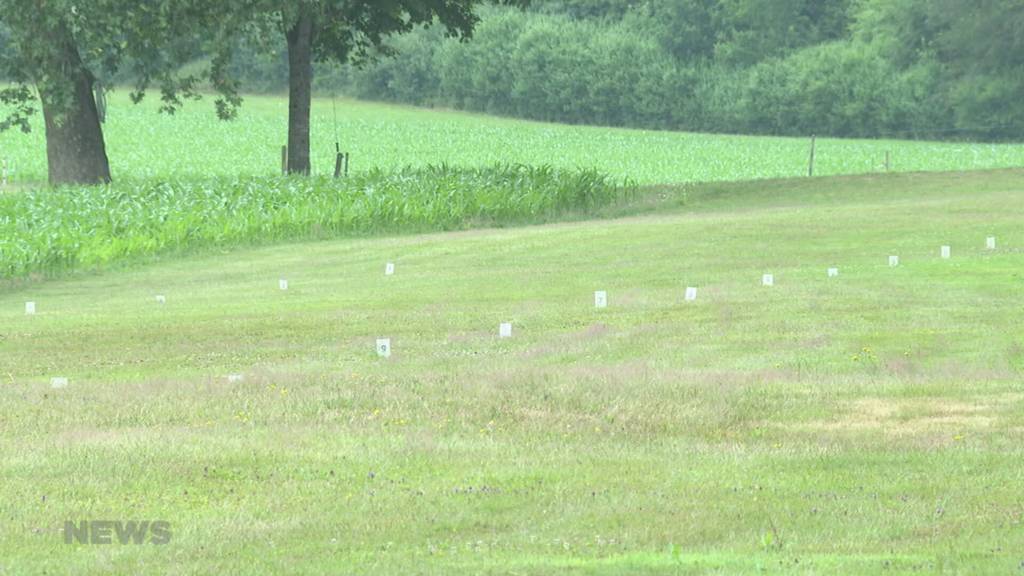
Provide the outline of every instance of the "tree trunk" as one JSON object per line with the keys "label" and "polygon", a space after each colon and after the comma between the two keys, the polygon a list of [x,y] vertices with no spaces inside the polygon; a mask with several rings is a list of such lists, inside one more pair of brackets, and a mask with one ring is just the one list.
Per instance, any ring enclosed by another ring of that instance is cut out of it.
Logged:
{"label": "tree trunk", "polygon": [[313,76],[312,63],[313,19],[311,6],[304,3],[300,6],[298,17],[294,25],[286,34],[288,46],[289,76],[288,173],[309,175],[311,170],[310,153],[310,121],[312,80]]}
{"label": "tree trunk", "polygon": [[54,52],[56,56],[44,72],[48,76],[45,86],[39,85],[45,124],[49,181],[51,185],[72,184],[94,184],[110,182],[111,178],[108,159],[93,92],[94,77],[84,64],[70,34],[64,29],[55,32],[56,37],[50,39],[59,48]]}

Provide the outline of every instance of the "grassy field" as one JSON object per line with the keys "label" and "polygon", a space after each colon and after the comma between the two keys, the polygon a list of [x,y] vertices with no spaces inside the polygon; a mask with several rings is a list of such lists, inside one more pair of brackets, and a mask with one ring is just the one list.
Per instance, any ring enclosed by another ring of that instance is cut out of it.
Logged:
{"label": "grassy field", "polygon": [[[112,273],[23,285],[0,293],[0,573],[558,574],[689,573],[903,574],[910,573],[1010,574],[1024,567],[1024,390],[1020,389],[1024,362],[1024,171],[967,174],[919,174],[667,187],[651,192],[624,218],[513,229],[307,243],[196,256]],[[744,177],[759,166],[701,166],[695,137],[650,133],[635,146],[615,146],[619,131],[541,126],[461,116],[365,106],[379,115],[365,137],[386,148],[385,126],[406,114],[422,118],[427,141],[465,147],[470,133],[495,143],[518,129],[531,133],[532,144],[506,148],[570,163],[586,160],[588,134],[603,148],[644,160],[608,164],[649,181]],[[167,520],[174,535],[168,545],[65,545],[61,533],[66,519]],[[738,157],[773,141],[798,161],[803,142],[718,138]],[[245,165],[257,171],[281,126],[266,120],[267,142],[249,141]],[[149,149],[140,151],[153,170],[197,170]],[[385,157],[397,163],[425,160],[396,142]],[[964,154],[933,155],[923,143],[919,159],[940,167]],[[152,119],[154,133],[172,134],[184,117]],[[395,355],[386,361],[373,353],[377,337],[391,337]],[[1016,148],[965,148],[993,152],[987,162],[1010,161]],[[594,310],[593,291],[608,290],[609,309]],[[823,167],[870,161],[822,155]],[[496,338],[502,321],[514,323],[513,339]],[[697,302],[682,301],[686,285],[700,288]],[[774,288],[760,286],[763,273],[775,274]],[[51,389],[54,376],[68,377],[68,387]],[[952,245],[952,259],[939,259],[939,246]],[[24,302],[36,301],[38,314],[25,316]],[[660,150],[658,142],[676,142],[676,154]],[[998,250],[985,250],[987,236],[998,237]],[[238,128],[217,128],[222,143]],[[887,267],[889,254],[901,256],[901,267]],[[396,262],[395,276],[382,274],[387,261]],[[133,148],[116,137],[118,153]],[[255,99],[254,114],[271,103]],[[797,173],[778,161],[777,173]]]}
{"label": "grassy field", "polygon": [[[617,179],[630,178],[644,184],[719,181],[796,177],[807,173],[809,139],[706,135],[547,124],[469,114],[347,101],[337,101],[337,130],[342,149],[351,152],[353,170],[448,164],[479,167],[498,163],[551,164],[559,168],[594,168]],[[188,104],[184,111],[174,116],[158,115],[156,98],[151,97],[141,106],[132,105],[123,91],[111,95],[106,137],[115,179],[152,179],[275,174],[280,168],[280,148],[286,138],[287,101],[277,97],[247,97],[240,120],[226,124],[216,120],[210,100]],[[886,150],[891,152],[894,171],[987,169],[1024,166],[1024,145],[818,139],[816,173],[822,175],[882,172]],[[0,134],[0,158],[9,160],[17,183],[45,181],[45,147],[41,129],[27,136],[16,131]],[[335,109],[330,99],[315,100],[312,126],[314,171],[328,175],[334,167]]]}

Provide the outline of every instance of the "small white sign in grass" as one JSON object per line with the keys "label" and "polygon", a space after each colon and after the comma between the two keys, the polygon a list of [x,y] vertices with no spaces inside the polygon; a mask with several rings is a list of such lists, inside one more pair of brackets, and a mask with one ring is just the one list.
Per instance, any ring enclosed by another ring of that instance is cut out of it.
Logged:
{"label": "small white sign in grass", "polygon": [[594,299],[595,307],[600,309],[607,308],[608,304],[607,293],[606,291],[595,291],[594,295]]}
{"label": "small white sign in grass", "polygon": [[692,302],[697,300],[697,287],[687,287],[685,293],[685,301]]}
{"label": "small white sign in grass", "polygon": [[951,255],[951,247],[949,246],[941,246],[940,250],[940,254],[942,259],[950,259]]}
{"label": "small white sign in grass", "polygon": [[987,237],[986,242],[986,248],[989,250],[995,250],[996,248],[996,237]]}
{"label": "small white sign in grass", "polygon": [[379,357],[386,358],[390,358],[392,350],[391,346],[391,342],[390,338],[380,338],[376,340],[376,350]]}
{"label": "small white sign in grass", "polygon": [[68,378],[64,377],[52,377],[50,383],[52,389],[58,389],[67,387],[69,382]]}
{"label": "small white sign in grass", "polygon": [[766,287],[770,287],[774,286],[774,274],[764,274],[762,278],[762,285]]}
{"label": "small white sign in grass", "polygon": [[32,315],[36,314],[36,302],[30,301],[25,303],[25,315]]}
{"label": "small white sign in grass", "polygon": [[282,291],[287,291],[289,286],[288,280],[286,279],[279,279],[279,289]]}
{"label": "small white sign in grass", "polygon": [[839,269],[836,267],[832,267],[827,269],[827,276],[830,278],[834,278],[839,276]]}
{"label": "small white sign in grass", "polygon": [[499,338],[512,338],[512,323],[501,323],[499,327]]}
{"label": "small white sign in grass", "polygon": [[895,267],[899,266],[899,256],[894,255],[890,255],[892,256],[889,256],[889,266],[891,267]]}
{"label": "small white sign in grass", "polygon": [[387,262],[385,268],[385,274],[386,276],[390,276],[394,275],[395,271],[395,264],[392,262]]}
{"label": "small white sign in grass", "polygon": [[244,375],[240,374],[230,374],[226,377],[229,383],[239,383],[244,381]]}
{"label": "small white sign in grass", "polygon": [[159,304],[166,304],[166,299],[165,295],[156,295],[155,297],[155,301]]}

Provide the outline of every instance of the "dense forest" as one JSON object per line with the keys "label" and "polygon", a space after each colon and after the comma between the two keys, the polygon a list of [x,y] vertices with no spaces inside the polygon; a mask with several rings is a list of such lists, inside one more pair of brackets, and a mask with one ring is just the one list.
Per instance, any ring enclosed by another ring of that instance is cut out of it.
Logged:
{"label": "dense forest", "polygon": [[[441,26],[422,27],[390,41],[388,50],[358,66],[320,65],[316,77],[320,94],[332,94],[562,122],[730,133],[958,139],[1020,140],[1024,132],[1024,3],[1019,0],[534,0],[528,10],[494,6],[480,10],[481,21],[469,42],[446,37]],[[232,66],[248,91],[283,91],[288,83],[286,47],[247,46],[241,41]]]}

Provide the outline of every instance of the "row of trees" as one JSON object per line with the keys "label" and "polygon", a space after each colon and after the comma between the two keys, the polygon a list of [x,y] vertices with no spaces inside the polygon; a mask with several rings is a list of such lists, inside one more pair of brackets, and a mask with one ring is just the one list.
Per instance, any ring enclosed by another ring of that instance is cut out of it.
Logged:
{"label": "row of trees", "polygon": [[[172,112],[187,98],[195,98],[197,85],[207,83],[221,93],[215,104],[221,119],[235,116],[241,85],[228,66],[239,37],[250,38],[249,46],[273,46],[281,36],[288,47],[289,123],[289,172],[303,174],[310,173],[309,133],[314,61],[343,63],[364,61],[375,53],[388,51],[384,41],[390,36],[404,34],[423,24],[437,22],[449,37],[468,38],[478,20],[474,7],[483,0],[221,0],[0,0],[0,25],[3,35],[0,72],[15,84],[0,91],[0,99],[10,110],[0,127],[30,129],[37,102],[41,103],[45,127],[50,184],[110,182],[111,176],[95,96],[98,73],[108,77],[126,73],[135,81],[134,100],[141,100],[149,87],[158,86],[165,111]],[[208,63],[201,73],[184,76],[180,72],[182,65],[201,57]]]}
{"label": "row of trees", "polygon": [[[359,97],[474,110],[545,120],[719,132],[880,137],[1020,139],[1024,131],[1024,8],[1020,0],[564,0],[535,0],[528,11],[486,8],[470,44],[446,40],[440,29],[422,29],[393,41],[398,55],[361,68],[325,67],[320,71],[321,87]],[[253,85],[273,89],[281,82],[282,61],[272,51],[239,51],[235,61],[248,71]]]}

